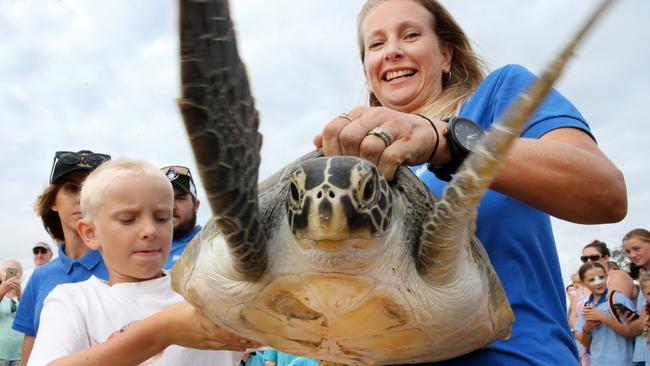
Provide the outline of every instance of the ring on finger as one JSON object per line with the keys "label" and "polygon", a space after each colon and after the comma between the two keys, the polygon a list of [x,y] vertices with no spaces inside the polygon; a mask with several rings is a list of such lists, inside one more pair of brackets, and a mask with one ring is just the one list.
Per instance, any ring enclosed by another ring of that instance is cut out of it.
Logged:
{"label": "ring on finger", "polygon": [[378,137],[382,139],[385,144],[385,147],[387,147],[393,143],[393,138],[391,134],[387,131],[379,127],[376,127],[369,131],[367,135],[373,135]]}
{"label": "ring on finger", "polygon": [[349,116],[348,112],[344,112],[340,114],[336,117],[338,118],[342,118],[348,120],[350,122],[352,122],[352,118]]}

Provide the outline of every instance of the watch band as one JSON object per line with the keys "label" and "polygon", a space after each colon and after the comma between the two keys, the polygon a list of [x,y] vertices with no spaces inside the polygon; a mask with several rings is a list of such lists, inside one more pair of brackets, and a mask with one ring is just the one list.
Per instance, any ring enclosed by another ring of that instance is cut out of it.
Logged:
{"label": "watch band", "polygon": [[438,179],[449,182],[452,178],[452,174],[454,174],[460,166],[468,154],[469,153],[459,146],[452,136],[452,125],[455,119],[461,117],[449,117],[442,120],[450,124],[446,131],[443,135],[446,140],[447,145],[451,155],[451,161],[445,164],[437,165],[430,163],[428,167],[428,170],[435,174]]}

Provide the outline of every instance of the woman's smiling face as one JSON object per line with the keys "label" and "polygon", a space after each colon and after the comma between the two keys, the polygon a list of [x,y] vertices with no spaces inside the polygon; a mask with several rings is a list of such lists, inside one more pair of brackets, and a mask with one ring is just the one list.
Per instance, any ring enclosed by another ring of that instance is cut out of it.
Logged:
{"label": "woman's smiling face", "polygon": [[433,27],[435,21],[432,14],[421,5],[412,0],[389,0],[380,3],[370,10],[361,24],[362,37],[365,49],[364,68],[369,89],[385,107],[404,112],[415,112],[438,98],[442,90],[442,75],[449,71],[452,55],[451,48],[447,45],[441,45]]}

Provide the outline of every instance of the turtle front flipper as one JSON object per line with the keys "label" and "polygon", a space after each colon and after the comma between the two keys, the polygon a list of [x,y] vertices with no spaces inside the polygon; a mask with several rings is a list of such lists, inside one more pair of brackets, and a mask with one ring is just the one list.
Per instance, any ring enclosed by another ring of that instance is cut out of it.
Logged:
{"label": "turtle front flipper", "polygon": [[[438,283],[447,283],[457,276],[458,263],[463,252],[458,246],[467,243],[467,236],[472,232],[478,203],[498,172],[499,167],[513,143],[521,133],[525,124],[536,109],[542,102],[563,70],[566,63],[583,37],[614,0],[604,0],[571,41],[540,77],[505,113],[480,142],[475,152],[467,156],[454,178],[445,189],[440,199],[424,225],[418,255],[418,271]],[[469,226],[471,231],[466,231]]]}
{"label": "turtle front flipper", "polygon": [[229,13],[228,2],[224,0],[180,0],[181,97],[179,105],[187,130],[198,168],[212,211],[216,227],[224,236],[230,251],[234,275],[243,280],[255,280],[264,273],[267,259],[265,236],[258,219],[258,195],[257,182],[260,157],[261,137],[258,132],[258,117],[251,94],[245,68],[238,55],[234,29]]}

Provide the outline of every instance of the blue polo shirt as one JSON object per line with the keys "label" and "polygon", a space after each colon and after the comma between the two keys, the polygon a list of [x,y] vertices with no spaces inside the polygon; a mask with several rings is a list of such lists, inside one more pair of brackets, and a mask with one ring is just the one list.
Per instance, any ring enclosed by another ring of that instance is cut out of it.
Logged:
{"label": "blue polo shirt", "polygon": [[[641,334],[636,337],[634,343],[634,350],[633,361],[638,362],[645,362],[646,365],[650,366],[650,351],[648,347],[647,342],[644,336]],[[643,308],[646,304],[646,299],[642,291],[639,287],[639,290],[636,306],[636,312],[640,315]]]}
{"label": "blue polo shirt", "polygon": [[73,260],[65,255],[64,245],[60,245],[58,252],[58,257],[35,270],[29,280],[21,299],[13,324],[13,329],[28,336],[35,336],[38,330],[43,303],[48,294],[59,284],[81,282],[93,275],[108,281],[108,272],[98,251],[90,250],[83,256],[77,260]]}
{"label": "blue polo shirt", "polygon": [[202,227],[200,225],[196,225],[193,230],[183,237],[179,239],[173,241],[171,247],[168,259],[164,266],[164,270],[170,270],[183,253],[186,247],[193,238],[197,234],[201,231]]}
{"label": "blue polo shirt", "polygon": [[[590,347],[592,366],[633,366],[632,360],[634,351],[633,342],[615,332],[612,328],[605,324],[602,324],[592,329],[591,334],[592,341]],[[592,304],[593,307],[603,312],[610,317],[614,319],[614,317],[611,313],[607,302],[608,292],[606,291],[599,299],[597,303],[593,305],[593,295],[590,296],[586,304]],[[631,309],[634,308],[633,302],[620,292],[617,292],[614,298],[614,302],[623,304]],[[576,330],[582,331],[585,321],[580,311],[576,324]]]}
{"label": "blue polo shirt", "polygon": [[[478,207],[476,234],[484,246],[512,307],[515,317],[510,340],[496,342],[488,347],[454,359],[435,364],[444,366],[476,365],[541,366],[578,365],[578,352],[566,318],[565,291],[549,215],[533,207],[495,191],[488,190],[482,198]],[[459,116],[475,120],[484,130],[489,130],[515,100],[537,77],[520,65],[509,65],[496,70],[486,77],[468,101],[461,108]],[[526,123],[521,138],[537,139],[556,128],[575,128],[591,135],[588,125],[577,109],[555,89],[549,95]],[[426,164],[411,168],[438,198],[448,183],[436,178],[434,174],[428,171]]]}

